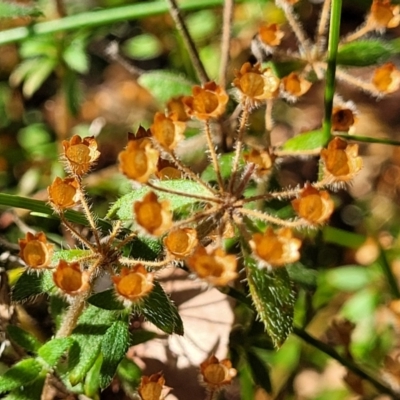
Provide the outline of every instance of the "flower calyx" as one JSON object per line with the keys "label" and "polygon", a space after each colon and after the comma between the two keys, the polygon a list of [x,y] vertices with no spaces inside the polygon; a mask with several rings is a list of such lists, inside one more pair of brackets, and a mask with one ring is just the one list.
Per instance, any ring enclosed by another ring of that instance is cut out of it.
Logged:
{"label": "flower calyx", "polygon": [[57,287],[65,294],[71,296],[75,296],[89,289],[89,276],[87,271],[82,271],[79,262],[72,262],[70,263],[66,261],[61,259],[55,270],[53,274],[53,279]]}
{"label": "flower calyx", "polygon": [[25,239],[19,239],[20,255],[21,259],[25,262],[28,267],[35,269],[40,269],[45,268],[49,266],[51,262],[51,258],[53,251],[53,245],[48,243],[45,234],[41,232],[34,234],[27,232]]}
{"label": "flower calyx", "polygon": [[74,177],[67,177],[63,179],[57,176],[47,190],[48,192],[48,197],[51,205],[56,212],[62,212],[63,210],[71,208],[77,205],[80,199],[80,185],[78,180]]}
{"label": "flower calyx", "polygon": [[212,354],[207,360],[200,364],[200,371],[202,380],[204,385],[211,391],[219,390],[224,386],[231,384],[233,379],[237,373],[236,369],[232,368],[232,364],[230,360],[226,359],[219,361],[219,359]]}

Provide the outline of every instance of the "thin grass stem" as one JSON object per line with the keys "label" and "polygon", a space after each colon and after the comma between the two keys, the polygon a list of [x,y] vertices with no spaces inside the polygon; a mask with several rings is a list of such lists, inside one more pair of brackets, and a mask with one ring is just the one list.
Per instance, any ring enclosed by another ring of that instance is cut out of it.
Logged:
{"label": "thin grass stem", "polygon": [[190,58],[200,81],[200,82],[204,84],[210,80],[208,76],[204,66],[200,58],[199,54],[192,38],[187,27],[176,0],[166,0],[170,8],[170,13],[183,40],[188,51]]}

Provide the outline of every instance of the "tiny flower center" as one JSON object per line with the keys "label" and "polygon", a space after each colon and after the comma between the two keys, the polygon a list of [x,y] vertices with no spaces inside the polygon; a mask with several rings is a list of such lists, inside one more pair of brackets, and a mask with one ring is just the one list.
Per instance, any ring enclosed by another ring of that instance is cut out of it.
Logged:
{"label": "tiny flower center", "polygon": [[240,85],[241,89],[246,95],[256,97],[254,96],[259,96],[263,94],[264,90],[264,81],[262,77],[258,74],[249,72],[240,78]]}
{"label": "tiny flower center", "polygon": [[218,97],[213,93],[206,91],[202,91],[199,95],[195,96],[194,99],[193,105],[195,110],[200,113],[204,113],[209,114],[216,110],[218,106],[219,102],[218,101]]}
{"label": "tiny flower center", "polygon": [[80,289],[82,285],[82,275],[81,271],[79,271],[73,268],[66,268],[64,269],[63,269],[59,276],[59,283],[61,288],[67,293],[76,291]]}
{"label": "tiny flower center", "polygon": [[72,146],[67,149],[66,153],[66,157],[72,162],[79,164],[85,164],[90,163],[91,159],[90,156],[90,152],[89,147],[83,144],[78,144]]}
{"label": "tiny flower center", "polygon": [[146,227],[147,230],[151,231],[156,229],[161,226],[162,222],[161,208],[159,204],[155,203],[149,203],[147,204],[142,204],[138,212],[137,217],[138,223],[142,226]]}
{"label": "tiny flower center", "polygon": [[145,283],[145,277],[141,274],[135,273],[131,273],[131,274],[124,276],[120,281],[117,286],[118,291],[122,296],[131,297],[136,297],[141,295],[143,291],[143,286]]}
{"label": "tiny flower center", "polygon": [[212,365],[207,366],[204,371],[204,377],[207,382],[211,384],[217,385],[222,383],[226,380],[226,376],[227,372],[225,367],[219,364],[210,364]]}
{"label": "tiny flower center", "polygon": [[23,255],[24,259],[28,265],[34,268],[40,266],[44,264],[46,260],[46,253],[47,253],[45,245],[39,241],[35,240],[27,243],[26,247],[24,248]]}

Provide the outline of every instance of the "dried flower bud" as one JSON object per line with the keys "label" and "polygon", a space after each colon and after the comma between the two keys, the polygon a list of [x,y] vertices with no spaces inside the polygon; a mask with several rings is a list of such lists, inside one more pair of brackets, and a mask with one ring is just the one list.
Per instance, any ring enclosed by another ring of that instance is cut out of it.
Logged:
{"label": "dried flower bud", "polygon": [[259,63],[253,66],[248,62],[241,67],[240,71],[235,72],[236,77],[232,83],[238,88],[243,98],[245,99],[254,105],[263,100],[274,98],[278,94],[279,80],[269,68],[262,70]]}
{"label": "dried flower bud", "polygon": [[62,179],[60,177],[56,177],[53,182],[48,188],[48,194],[49,200],[53,208],[58,212],[73,207],[78,203],[80,195],[78,190],[79,186],[79,183],[75,177],[69,177]]}
{"label": "dried flower bud", "polygon": [[210,390],[214,391],[220,389],[224,386],[231,384],[232,380],[236,375],[237,371],[233,368],[231,362],[227,359],[219,361],[218,358],[212,355],[206,360],[200,364],[200,370],[202,379],[205,386]]}
{"label": "dried flower bud", "polygon": [[355,118],[354,113],[350,108],[334,107],[332,111],[332,131],[348,132],[355,122]]}
{"label": "dried flower bud", "polygon": [[123,301],[127,300],[130,302],[136,302],[141,300],[151,292],[153,288],[153,274],[147,271],[143,265],[138,264],[131,269],[126,268],[122,268],[120,274],[112,277],[116,291]]}
{"label": "dried flower bud", "polygon": [[270,23],[272,24],[262,25],[259,29],[259,37],[262,43],[270,47],[276,47],[280,45],[281,41],[281,40],[284,36],[284,32],[280,29],[279,25],[275,23]]}
{"label": "dried flower bud", "polygon": [[285,95],[291,100],[295,100],[299,97],[305,94],[311,87],[312,83],[303,78],[296,73],[292,72],[281,80],[282,85],[282,89]]}
{"label": "dried flower bud", "polygon": [[166,107],[168,111],[168,115],[175,114],[177,118],[178,121],[187,122],[190,118],[187,113],[183,102],[184,96],[180,96],[171,99],[167,102]]}
{"label": "dried flower bud", "polygon": [[175,149],[179,142],[185,138],[183,134],[186,128],[186,124],[177,120],[176,114],[172,114],[168,117],[161,113],[157,112],[155,115],[153,124],[150,128],[153,136],[162,147],[166,149],[171,150]]}
{"label": "dried flower bud", "polygon": [[219,86],[214,82],[208,82],[202,87],[198,86],[194,86],[192,90],[192,96],[186,97],[183,98],[183,102],[189,115],[201,120],[208,120],[211,118],[219,118],[225,111],[226,105],[229,99],[228,95],[223,88]]}
{"label": "dried flower bud", "polygon": [[292,205],[298,215],[312,224],[320,224],[326,222],[330,217],[334,209],[334,203],[327,191],[319,191],[309,184],[307,184],[301,192],[299,198],[292,201]]}
{"label": "dried flower bud", "polygon": [[392,5],[390,0],[374,0],[371,6],[370,13],[367,18],[367,25],[373,29],[380,30],[387,28],[393,28],[398,26],[400,22],[400,18],[399,11],[400,13],[400,8],[397,4],[396,6]]}
{"label": "dried flower bud", "polygon": [[53,275],[53,279],[57,287],[64,293],[68,295],[73,296],[83,292],[89,288],[88,275],[86,271],[82,271],[79,262],[72,262],[70,263],[64,260],[60,260],[58,265]]}
{"label": "dried flower bud", "polygon": [[400,72],[393,63],[389,62],[375,69],[373,77],[372,82],[376,89],[383,93],[387,94],[392,93],[398,90],[400,86]]}
{"label": "dried flower bud", "polygon": [[237,277],[237,260],[235,255],[228,255],[221,249],[212,250],[209,254],[203,246],[198,246],[191,256],[186,261],[190,269],[196,273],[198,277],[206,280],[210,283],[216,286],[221,286],[226,285]]}
{"label": "dried flower bud", "polygon": [[129,140],[126,150],[122,151],[119,155],[120,169],[128,178],[141,183],[146,183],[151,175],[156,172],[159,155],[158,151],[154,149],[150,138],[145,137],[139,139]]}
{"label": "dried flower bud", "polygon": [[157,164],[157,170],[155,174],[156,174],[157,178],[161,180],[176,179],[181,179],[182,177],[182,172],[176,168],[174,164],[169,161],[165,159],[160,158]]}
{"label": "dried flower bud", "polygon": [[179,229],[171,230],[168,234],[164,239],[164,244],[168,252],[173,256],[179,259],[182,259],[188,257],[198,245],[197,233],[195,229],[189,228]]}
{"label": "dried flower bud", "polygon": [[21,258],[27,265],[27,266],[35,269],[39,269],[44,268],[50,265],[52,252],[53,252],[53,245],[47,243],[47,239],[44,233],[40,232],[34,235],[28,231],[24,239],[19,239],[20,252],[19,254]]}
{"label": "dried flower bud", "polygon": [[143,199],[142,201],[138,201],[134,203],[134,214],[135,214],[137,223],[149,233],[156,236],[159,236],[166,232],[172,225],[172,214],[170,210],[169,203],[167,200],[159,202],[157,195],[153,192],[149,192]]}
{"label": "dried flower bud", "polygon": [[257,176],[262,177],[271,172],[275,159],[275,155],[271,154],[269,150],[262,150],[252,149],[250,152],[244,153],[244,158],[246,162],[250,163],[254,163],[256,167],[256,172]]}
{"label": "dried flower bud", "polygon": [[64,155],[67,161],[68,166],[71,173],[81,176],[88,172],[93,164],[99,157],[100,153],[97,149],[97,143],[94,137],[87,137],[83,139],[79,135],[74,135],[69,141],[65,140],[62,143],[64,150]]}
{"label": "dried flower bud", "polygon": [[301,241],[298,239],[293,237],[292,231],[288,228],[281,229],[275,233],[271,227],[269,227],[264,234],[258,233],[253,234],[250,244],[256,256],[263,261],[264,261],[269,265],[273,267],[280,267],[299,260],[300,256],[299,249],[301,245]]}
{"label": "dried flower bud", "polygon": [[362,158],[358,156],[358,144],[348,145],[347,142],[336,136],[332,141],[329,142],[327,149],[321,149],[321,157],[324,162],[324,171],[325,179],[332,182],[347,181],[351,180],[357,172],[361,171],[362,165]]}
{"label": "dried flower bud", "polygon": [[162,399],[161,395],[164,388],[165,380],[161,372],[150,376],[142,376],[140,385],[138,389],[138,392],[142,400],[160,400]]}

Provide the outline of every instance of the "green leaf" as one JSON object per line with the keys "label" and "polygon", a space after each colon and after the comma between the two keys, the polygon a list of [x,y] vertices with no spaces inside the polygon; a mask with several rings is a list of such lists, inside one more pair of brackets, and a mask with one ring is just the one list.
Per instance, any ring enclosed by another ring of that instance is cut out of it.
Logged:
{"label": "green leaf", "polygon": [[35,6],[21,4],[13,1],[0,1],[0,19],[12,18],[27,17],[37,17],[43,15],[41,11]]}
{"label": "green leaf", "polygon": [[4,400],[41,400],[42,396],[43,388],[47,374],[42,371],[38,377],[32,382],[27,385],[18,388],[14,390],[5,397],[4,396]]}
{"label": "green leaf", "polygon": [[325,242],[333,243],[344,247],[356,249],[360,247],[366,240],[366,236],[359,234],[351,232],[345,231],[345,230],[328,226],[323,227],[323,238]]}
{"label": "green leaf", "polygon": [[25,301],[31,297],[41,294],[45,293],[50,294],[52,291],[55,286],[52,278],[52,273],[49,271],[45,271],[38,273],[35,271],[32,272],[27,269],[19,278],[16,283],[12,290],[12,300],[18,302]]}
{"label": "green leaf", "polygon": [[117,375],[121,382],[126,392],[131,393],[137,390],[137,388],[140,383],[140,379],[142,374],[140,368],[132,360],[124,357],[118,366],[117,371]]}
{"label": "green leaf", "polygon": [[83,98],[83,94],[77,74],[73,71],[67,71],[65,76],[63,80],[63,88],[65,95],[67,105],[69,110],[73,116],[77,116],[80,110],[81,103]]}
{"label": "green leaf", "polygon": [[[210,192],[197,182],[185,180],[168,180],[157,182],[155,185],[164,189],[168,189],[172,191],[178,191],[189,195],[184,196],[153,190],[157,194],[160,200],[168,200],[170,203],[171,211],[174,211],[181,207],[198,202],[200,200],[190,197],[190,194],[205,196],[210,196]],[[145,195],[152,190],[146,187],[142,187],[129,193],[122,197],[112,206],[107,215],[107,218],[111,218],[116,216],[119,220],[134,220],[133,209],[133,204],[137,201],[142,200]]]}
{"label": "green leaf", "polygon": [[89,60],[87,55],[86,46],[86,41],[81,38],[73,40],[67,46],[64,50],[62,56],[65,62],[71,70],[75,71],[82,74],[87,73],[89,68]]}
{"label": "green leaf", "polygon": [[376,281],[376,277],[373,271],[366,267],[354,265],[349,265],[331,269],[325,273],[326,275],[325,280],[332,286],[340,290],[345,291],[356,291],[361,289]]}
{"label": "green leaf", "polygon": [[144,343],[153,339],[157,337],[157,333],[149,331],[143,330],[135,330],[131,333],[130,338],[129,346],[135,346],[139,344]]}
{"label": "green leaf", "polygon": [[125,307],[121,302],[117,300],[115,296],[115,292],[112,288],[95,294],[89,297],[87,301],[94,306],[102,309],[109,310],[123,310]]}
{"label": "green leaf", "polygon": [[175,333],[182,336],[184,331],[182,321],[177,308],[173,302],[172,302],[159,283],[155,281],[154,287],[148,296],[144,298],[142,302],[136,305],[134,309],[137,313],[141,314],[150,322],[163,331],[169,334]]}
{"label": "green leaf", "polygon": [[247,358],[254,382],[256,385],[260,386],[269,393],[272,393],[272,386],[269,372],[269,368],[267,364],[260,359],[257,355],[252,352],[247,352]]}
{"label": "green leaf", "polygon": [[259,268],[254,260],[248,257],[246,261],[248,281],[251,296],[259,317],[264,324],[266,330],[273,341],[275,347],[279,348],[285,341],[291,332],[293,327],[293,319],[295,299],[295,293],[292,288],[288,274],[285,268],[277,268],[271,271]]}
{"label": "green leaf", "polygon": [[91,254],[90,250],[78,249],[70,249],[66,250],[62,250],[54,252],[52,258],[52,263],[57,264],[61,259],[66,261],[71,262],[80,258],[85,257]]}
{"label": "green leaf", "polygon": [[36,360],[31,358],[20,361],[4,373],[0,378],[0,394],[22,387],[24,387],[36,379],[39,375],[42,370],[43,366]]}
{"label": "green leaf", "polygon": [[268,67],[270,67],[276,76],[281,79],[282,78],[288,75],[292,72],[300,70],[304,68],[306,64],[304,61],[300,60],[294,60],[296,61],[275,62],[269,61],[271,62],[264,63],[262,64],[263,68]]}
{"label": "green leaf", "polygon": [[74,341],[71,337],[66,338],[55,338],[51,340],[45,344],[38,350],[38,354],[50,367],[54,367],[57,363],[60,358],[72,345]]}
{"label": "green leaf", "polygon": [[117,315],[113,312],[100,309],[90,305],[83,313],[80,317],[78,323],[71,336],[75,341],[70,350],[69,355],[69,381],[73,386],[83,381],[87,373],[95,362],[100,352],[100,348],[103,337],[110,325],[117,320]]}
{"label": "green leaf", "polygon": [[102,366],[103,361],[103,357],[101,353],[100,353],[97,359],[88,372],[85,378],[84,387],[84,391],[85,395],[91,398],[97,398],[96,395],[100,387],[100,370]]}
{"label": "green leaf", "polygon": [[154,35],[147,33],[143,33],[145,34],[138,35],[124,42],[122,49],[124,54],[134,59],[145,60],[156,58],[162,54],[162,44],[158,38]]}
{"label": "green leaf", "polygon": [[101,352],[103,356],[103,362],[100,373],[100,387],[103,389],[109,385],[116,372],[118,365],[124,357],[129,346],[129,330],[127,322],[119,321],[115,321],[107,331],[103,338],[101,345]]}
{"label": "green leaf", "polygon": [[148,260],[152,261],[156,259],[160,254],[163,250],[163,247],[161,241],[150,237],[143,236],[134,238],[127,247],[129,249],[129,253],[127,256],[131,258],[139,258],[143,260]]}
{"label": "green leaf", "polygon": [[186,23],[188,27],[190,35],[194,41],[204,40],[210,37],[216,33],[219,28],[219,20],[215,12],[211,10],[202,10],[195,13],[189,14],[186,18]]}
{"label": "green leaf", "polygon": [[[224,154],[218,159],[218,161],[220,167],[221,175],[224,180],[228,179],[231,175],[232,171],[232,165],[234,157],[234,152],[230,153]],[[213,165],[209,165],[203,172],[201,176],[204,181],[208,182],[213,181],[217,181],[217,177]],[[239,167],[242,168],[245,164],[242,158],[239,163]]]}
{"label": "green leaf", "polygon": [[337,65],[360,66],[358,67],[373,65],[382,63],[386,61],[391,57],[393,50],[389,43],[377,40],[363,40],[344,44],[339,47],[337,57]]}
{"label": "green leaf", "polygon": [[25,81],[23,85],[23,93],[25,97],[30,98],[40,87],[49,76],[56,66],[58,61],[54,58],[47,58],[41,57],[38,64],[35,69],[30,71],[26,77]]}
{"label": "green leaf", "polygon": [[185,95],[191,95],[194,84],[182,76],[172,72],[164,71],[158,70],[160,71],[155,71],[147,72],[141,75],[138,80],[139,84],[148,90],[152,95],[161,105],[165,105],[165,103],[174,97]]}
{"label": "green leaf", "polygon": [[287,266],[287,271],[291,280],[309,289],[315,289],[317,285],[317,271],[306,267],[300,263],[295,263]]}
{"label": "green leaf", "polygon": [[16,86],[20,85],[29,74],[32,71],[39,67],[39,66],[41,62],[41,58],[38,57],[30,59],[24,60],[18,64],[11,74],[9,79],[10,83],[12,86]]}
{"label": "green leaf", "polygon": [[309,131],[311,132],[302,133],[286,141],[281,150],[288,151],[300,151],[298,152],[309,150],[315,150],[321,148],[325,146],[329,140],[329,136],[328,139],[325,134],[322,130]]}
{"label": "green leaf", "polygon": [[57,58],[57,42],[53,36],[44,36],[42,37],[34,37],[30,38],[22,43],[20,49],[20,53],[21,57],[25,59],[30,58],[34,58],[37,60],[41,60],[37,57],[52,58]]}
{"label": "green leaf", "polygon": [[21,328],[17,326],[13,325],[7,325],[7,333],[10,339],[19,346],[31,353],[36,353],[39,348],[43,345],[32,335]]}

